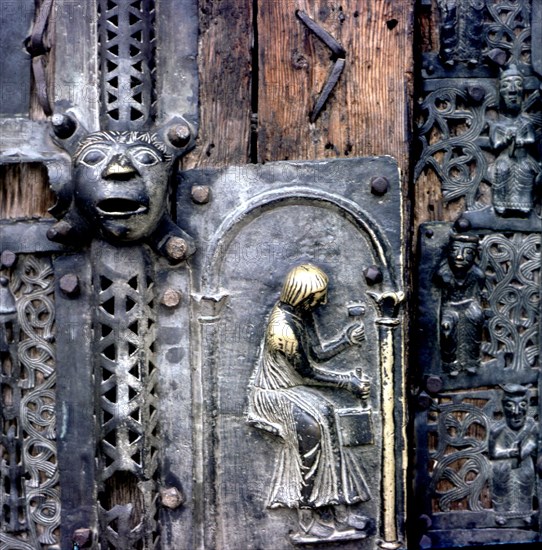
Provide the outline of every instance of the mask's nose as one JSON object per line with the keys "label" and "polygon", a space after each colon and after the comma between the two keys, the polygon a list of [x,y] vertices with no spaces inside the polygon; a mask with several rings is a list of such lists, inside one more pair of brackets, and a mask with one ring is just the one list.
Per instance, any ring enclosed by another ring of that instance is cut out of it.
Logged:
{"label": "mask's nose", "polygon": [[102,173],[102,178],[106,179],[121,180],[127,180],[140,175],[137,169],[133,165],[130,160],[126,155],[120,154],[114,156],[108,164]]}

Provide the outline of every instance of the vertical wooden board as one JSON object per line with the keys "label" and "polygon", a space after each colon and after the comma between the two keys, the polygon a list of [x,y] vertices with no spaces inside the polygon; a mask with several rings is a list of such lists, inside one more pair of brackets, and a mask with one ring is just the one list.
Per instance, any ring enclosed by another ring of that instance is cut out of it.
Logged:
{"label": "vertical wooden board", "polygon": [[30,0],[20,0],[16,2],[8,2],[4,0],[0,5],[0,26],[2,30],[9,28],[10,32],[1,32],[0,37],[0,48],[2,52],[2,63],[0,63],[0,90],[1,94],[0,113],[4,116],[28,116],[31,66],[30,55],[23,45],[34,16],[34,2]]}
{"label": "vertical wooden board", "polygon": [[[43,141],[42,127],[32,127],[26,116],[33,121],[45,121],[46,117],[37,97],[37,84],[31,72],[29,54],[20,46],[19,51],[15,57],[16,64],[4,67],[4,72],[11,68],[12,73],[23,73],[6,78],[0,73],[0,85],[3,93],[2,100],[7,100],[6,114],[12,103],[10,96],[18,96],[14,101],[19,106],[26,104],[25,117],[4,118],[1,131],[0,147],[7,157],[16,152],[21,154],[21,161],[14,162],[0,166],[0,218],[10,219],[40,217],[49,217],[48,210],[55,202],[54,194],[49,188],[46,166],[37,162],[23,162],[25,153],[35,158],[41,154],[50,155]],[[0,6],[5,25],[9,18],[21,18],[25,36],[29,33],[43,1],[25,2],[4,1]],[[46,71],[47,87],[50,95],[54,73],[54,34],[55,24],[54,17],[50,16],[46,27],[45,42],[53,46],[46,56]],[[12,38],[7,37],[9,45],[13,46]],[[23,151],[23,144],[27,146]]]}
{"label": "vertical wooden board", "polygon": [[[97,49],[96,23],[97,11],[97,5],[96,0],[56,0],[51,16],[55,23],[54,31],[56,36],[54,55],[54,82],[53,109],[62,113],[68,107],[73,107],[81,123],[90,131],[98,130],[99,103]],[[77,47],[72,47],[75,42]]]}
{"label": "vertical wooden board", "polygon": [[[347,3],[330,0],[279,0],[271,2],[259,2],[258,25],[259,59],[259,160],[263,162],[270,160],[389,154],[397,158],[403,171],[407,168],[408,140],[409,136],[408,109],[411,86],[412,50],[411,42],[413,2],[397,2],[377,0],[355,0]],[[331,51],[296,16],[296,10],[302,10],[319,25],[331,34],[346,50],[346,66],[324,109],[314,124],[309,122],[309,115],[332,68]]]}
{"label": "vertical wooden board", "polygon": [[22,163],[18,164],[8,164],[0,166],[0,219],[13,219],[50,216],[47,211],[55,202],[54,197],[48,186],[47,172],[43,164],[37,163]]}
{"label": "vertical wooden board", "polygon": [[250,134],[252,59],[251,52],[253,37],[252,4],[251,0],[225,0],[217,3],[212,0],[203,0],[199,2],[200,16],[199,70],[200,88],[200,129],[196,149],[183,160],[183,167],[187,168],[213,166],[217,167],[232,164],[243,164],[249,162]]}

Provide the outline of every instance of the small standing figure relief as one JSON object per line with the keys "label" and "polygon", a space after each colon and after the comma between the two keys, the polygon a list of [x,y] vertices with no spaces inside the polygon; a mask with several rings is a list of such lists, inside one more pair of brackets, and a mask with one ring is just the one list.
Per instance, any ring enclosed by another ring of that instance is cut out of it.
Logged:
{"label": "small standing figure relief", "polygon": [[538,427],[536,421],[528,415],[529,407],[529,393],[528,388],[515,384],[508,384],[503,387],[502,407],[504,414],[504,419],[500,420],[490,429],[488,444],[489,456],[492,461],[492,503],[496,516],[495,520],[497,524],[502,526],[512,519],[521,519],[529,526],[532,522],[533,500],[536,482],[534,459],[537,453]]}
{"label": "small standing figure relief", "polygon": [[[257,364],[250,383],[248,421],[254,427],[272,433],[280,438],[281,446],[268,503],[269,508],[287,507],[298,509],[300,532],[291,537],[294,542],[304,543],[341,540],[366,537],[370,519],[360,514],[355,514],[347,505],[363,502],[371,498],[356,455],[350,452],[352,443],[343,443],[340,413],[358,408],[358,422],[366,425],[357,426],[353,415],[344,424],[355,428],[346,435],[351,440],[356,429],[359,433],[370,431],[370,410],[367,403],[370,391],[370,383],[359,370],[340,374],[320,367],[316,363],[327,360],[351,346],[359,345],[365,338],[364,325],[359,322],[349,325],[335,341],[324,344],[320,342],[313,319],[313,310],[327,302],[328,277],[321,269],[310,264],[294,267],[286,277],[279,300],[271,311]],[[340,403],[339,409],[325,391],[324,387],[336,389],[334,395]]]}
{"label": "small standing figure relief", "polygon": [[522,113],[524,86],[524,78],[515,65],[513,65],[501,73],[499,85],[501,108],[497,120],[489,122],[489,134],[490,144],[497,157],[489,172],[489,177],[492,188],[492,200],[495,211],[501,215],[527,215],[533,210],[535,190],[536,186],[541,183],[542,175],[540,167],[528,150],[535,144],[535,131],[532,121]]}
{"label": "small standing figure relief", "polygon": [[484,314],[479,299],[481,289],[485,276],[483,272],[475,263],[478,250],[479,240],[477,236],[452,233],[448,246],[447,257],[441,262],[436,275],[436,281],[441,290],[440,321],[440,347],[443,370],[456,377],[461,370],[474,374],[480,365],[481,344],[484,321]]}
{"label": "small standing figure relief", "polygon": [[440,13],[440,56],[446,65],[452,66],[457,62],[466,62],[475,66],[480,61],[483,36],[483,10],[485,6],[485,0],[437,0]]}

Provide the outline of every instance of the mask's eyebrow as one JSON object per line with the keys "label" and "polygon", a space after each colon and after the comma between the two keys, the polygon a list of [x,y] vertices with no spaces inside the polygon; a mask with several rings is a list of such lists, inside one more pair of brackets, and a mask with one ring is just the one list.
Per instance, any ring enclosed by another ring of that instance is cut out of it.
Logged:
{"label": "mask's eyebrow", "polygon": [[99,142],[90,141],[87,143],[81,143],[74,156],[74,161],[79,161],[82,156],[90,149],[96,148],[102,150],[107,150],[111,148],[111,143]]}
{"label": "mask's eyebrow", "polygon": [[161,160],[165,160],[165,156],[166,156],[162,151],[150,144],[146,143],[133,143],[135,144],[130,144],[129,149],[130,150],[145,150],[150,151],[156,154]]}

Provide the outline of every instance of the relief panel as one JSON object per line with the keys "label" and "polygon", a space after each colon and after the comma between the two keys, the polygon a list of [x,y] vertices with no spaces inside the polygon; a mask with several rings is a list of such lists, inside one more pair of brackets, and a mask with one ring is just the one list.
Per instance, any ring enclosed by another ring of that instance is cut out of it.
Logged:
{"label": "relief panel", "polygon": [[413,467],[415,483],[414,498],[423,510],[419,518],[412,518],[412,542],[423,548],[466,547],[494,543],[524,543],[540,541],[540,455],[539,442],[541,237],[542,127],[539,62],[541,17],[539,0],[453,1],[421,2],[436,29],[435,51],[423,52],[417,127],[419,154],[414,176],[417,184],[440,186],[442,202],[452,206],[436,214],[457,212],[456,221],[424,223],[419,227],[417,285],[418,309],[414,332],[418,358],[412,372],[414,431],[416,446]]}
{"label": "relief panel", "polygon": [[455,547],[502,541],[531,542],[539,539],[539,477],[537,473],[539,416],[538,391],[540,364],[540,303],[541,233],[477,231],[457,232],[458,224],[432,223],[421,225],[419,247],[423,260],[419,267],[419,306],[416,337],[422,344],[418,352],[417,391],[415,398],[416,468],[416,495],[425,504],[416,537],[423,547]]}
{"label": "relief panel", "polygon": [[[402,263],[391,251],[401,243],[399,186],[396,165],[390,158],[307,163],[273,163],[263,166],[234,167],[223,171],[194,171],[181,174],[178,205],[179,223],[189,234],[211,236],[201,243],[201,254],[194,255],[194,308],[204,352],[200,360],[201,378],[195,394],[202,394],[202,472],[208,509],[221,529],[216,533],[201,533],[207,543],[221,547],[292,547],[309,544],[324,548],[339,542],[346,548],[400,547],[401,516],[401,458],[396,452],[404,444],[399,426],[403,412],[396,406],[384,406],[384,379],[392,393],[401,392],[401,337]],[[197,211],[190,206],[192,190],[206,184],[212,199]],[[371,193],[371,180],[381,173],[390,185],[386,194]],[[380,486],[389,481],[393,493],[384,495]],[[386,451],[391,471],[383,468]]]}

